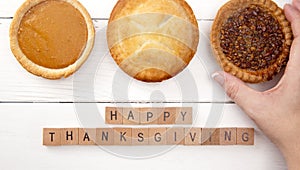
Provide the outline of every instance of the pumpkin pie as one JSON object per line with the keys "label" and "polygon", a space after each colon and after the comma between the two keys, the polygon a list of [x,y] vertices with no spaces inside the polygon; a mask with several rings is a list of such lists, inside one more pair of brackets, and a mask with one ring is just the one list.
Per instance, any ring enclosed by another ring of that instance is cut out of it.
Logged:
{"label": "pumpkin pie", "polygon": [[292,40],[292,31],[290,25],[285,16],[283,10],[276,5],[272,0],[231,0],[220,9],[212,26],[211,39],[212,48],[218,61],[225,71],[228,72],[246,82],[253,83],[258,83],[271,80],[274,76],[282,70],[287,63]]}
{"label": "pumpkin pie", "polygon": [[197,50],[199,39],[199,31],[197,21],[191,8],[184,0],[128,0],[119,0],[113,10],[110,17],[108,26],[107,35],[108,45],[113,58],[122,70],[135,79],[146,82],[160,82],[173,77],[182,71],[189,64]]}
{"label": "pumpkin pie", "polygon": [[77,0],[27,0],[17,11],[13,19],[10,30],[10,39],[11,49],[16,58],[23,67],[28,71],[38,76],[50,79],[59,79],[63,77],[67,77],[72,74],[81,67],[88,57],[93,47],[94,41],[94,28],[90,16],[84,7]]}

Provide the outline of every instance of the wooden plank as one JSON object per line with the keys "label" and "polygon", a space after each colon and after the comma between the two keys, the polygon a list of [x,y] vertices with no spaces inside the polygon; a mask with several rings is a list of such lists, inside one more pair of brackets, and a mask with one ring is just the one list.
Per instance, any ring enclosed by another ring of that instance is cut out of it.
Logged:
{"label": "wooden plank", "polygon": [[[113,169],[121,169],[125,167],[130,167],[134,170],[138,170],[145,165],[150,169],[157,169],[158,163],[162,169],[192,169],[196,167],[199,169],[228,169],[263,170],[267,169],[278,170],[287,169],[284,160],[279,151],[260,131],[249,118],[234,105],[226,105],[221,107],[221,104],[213,106],[223,108],[221,116],[218,122],[218,127],[255,127],[256,131],[255,146],[236,146],[227,148],[199,146],[191,147],[159,147],[155,146],[147,147],[116,147],[104,146],[100,147],[96,146],[82,147],[64,147],[60,148],[54,147],[43,147],[41,142],[42,134],[42,127],[48,127],[52,128],[59,127],[82,127],[86,122],[81,116],[76,105],[72,104],[8,104],[0,103],[0,135],[1,143],[0,148],[1,152],[0,157],[1,162],[0,169],[32,169],[34,164],[34,169],[68,169],[79,169],[91,167],[98,169],[102,169],[106,167]],[[199,115],[194,124],[198,127],[204,127],[210,115],[212,104],[198,104]],[[112,104],[98,104],[96,108],[100,109],[96,113],[104,118],[105,106],[116,107]],[[84,104],[84,116],[93,117],[92,110],[89,104]],[[95,126],[105,126],[104,121],[96,119]],[[132,107],[148,107],[152,104],[133,104]],[[133,167],[129,158],[140,159]],[[167,107],[177,107],[183,105],[180,103],[175,104],[166,104]],[[186,161],[178,161],[178,158],[182,158]],[[173,163],[161,163],[165,160]],[[145,160],[145,156],[152,158]],[[161,155],[157,157],[153,155]],[[65,162],[73,162],[70,164]]]}
{"label": "wooden plank", "polygon": [[[198,19],[213,19],[216,14],[217,10],[225,3],[228,1],[226,0],[214,0],[209,2],[208,4],[206,0],[186,0],[194,11],[195,14]],[[117,1],[118,0],[102,1],[80,0],[81,3],[86,7],[90,14],[93,18],[107,18],[109,17],[112,10]],[[0,16],[3,17],[12,17],[18,8],[24,1],[25,0],[12,0],[8,1],[0,1]],[[278,3],[278,5],[282,7],[285,3],[290,2],[290,0],[273,0]]]}
{"label": "wooden plank", "polygon": [[[186,69],[176,77],[162,83],[142,83],[131,78],[122,72],[112,59],[107,48],[106,39],[106,21],[94,21],[97,33],[94,50],[88,60],[79,71],[69,78],[60,80],[48,80],[34,76],[24,70],[14,57],[10,50],[9,43],[9,28],[11,20],[4,19],[0,19],[0,42],[1,46],[0,55],[0,79],[5,80],[0,83],[0,101],[19,102],[78,102],[92,102],[96,101],[109,102],[200,102],[226,102],[230,101],[225,95],[223,90],[212,80],[211,75],[215,71],[220,69],[211,53],[209,39],[208,39],[212,22],[210,21],[203,21],[199,22],[201,34],[200,43],[197,54]],[[276,80],[263,84],[254,86],[261,90],[268,89],[276,84]]]}

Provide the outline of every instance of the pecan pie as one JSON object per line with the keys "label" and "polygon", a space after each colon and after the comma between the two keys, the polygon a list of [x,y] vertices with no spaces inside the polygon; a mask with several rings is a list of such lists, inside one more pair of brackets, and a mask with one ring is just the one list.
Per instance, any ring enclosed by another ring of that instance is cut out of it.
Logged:
{"label": "pecan pie", "polygon": [[232,74],[246,82],[253,83],[258,83],[268,81],[270,80],[283,69],[287,62],[292,41],[292,33],[290,25],[285,16],[282,9],[277,6],[272,0],[231,0],[220,9],[214,22],[212,27],[211,40],[213,51],[219,62],[225,71]]}

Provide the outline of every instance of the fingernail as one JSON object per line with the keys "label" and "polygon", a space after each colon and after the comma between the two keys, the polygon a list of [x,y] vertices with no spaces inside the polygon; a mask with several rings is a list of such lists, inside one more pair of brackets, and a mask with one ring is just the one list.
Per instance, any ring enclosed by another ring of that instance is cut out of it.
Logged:
{"label": "fingernail", "polygon": [[216,81],[222,86],[224,87],[225,82],[225,78],[224,75],[217,72],[218,73],[214,73],[212,76],[212,78]]}

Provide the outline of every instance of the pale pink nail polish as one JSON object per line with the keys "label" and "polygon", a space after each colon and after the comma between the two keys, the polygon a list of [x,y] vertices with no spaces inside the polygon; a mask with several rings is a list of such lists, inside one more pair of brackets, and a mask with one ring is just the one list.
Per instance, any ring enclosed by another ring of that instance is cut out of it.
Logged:
{"label": "pale pink nail polish", "polygon": [[217,72],[218,73],[214,73],[212,76],[212,78],[216,81],[222,86],[224,86],[225,82],[225,78],[224,75]]}

